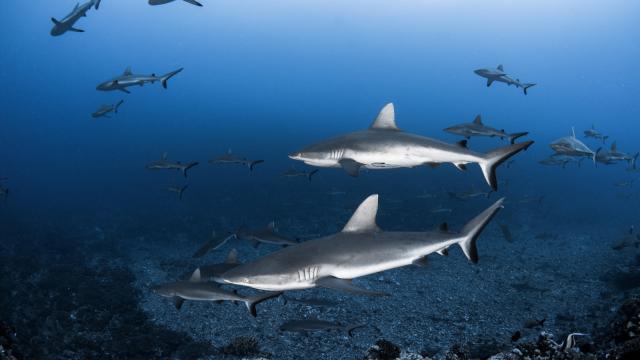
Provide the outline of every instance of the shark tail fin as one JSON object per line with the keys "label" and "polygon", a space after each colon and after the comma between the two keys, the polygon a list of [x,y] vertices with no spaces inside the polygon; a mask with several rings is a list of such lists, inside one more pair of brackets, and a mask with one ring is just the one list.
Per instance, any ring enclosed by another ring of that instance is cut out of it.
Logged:
{"label": "shark tail fin", "polygon": [[317,173],[319,170],[320,169],[315,169],[311,171],[310,171],[307,176],[309,181],[311,181],[313,175]]}
{"label": "shark tail fin", "polygon": [[516,132],[518,133],[509,134],[508,137],[510,141],[511,144],[514,144],[516,139],[528,135],[528,132]]}
{"label": "shark tail fin", "polygon": [[246,298],[244,301],[250,313],[254,317],[258,316],[257,315],[256,305],[266,300],[280,296],[283,292],[268,292],[262,294]]}
{"label": "shark tail fin", "polygon": [[182,200],[184,191],[188,188],[188,185],[185,185],[179,189],[179,200]]}
{"label": "shark tail fin", "polygon": [[198,162],[191,162],[185,166],[183,170],[183,174],[186,179],[187,176],[187,171],[193,167],[199,164]]}
{"label": "shark tail fin", "polygon": [[528,141],[515,144],[494,150],[484,155],[483,159],[479,163],[485,178],[490,187],[495,191],[497,190],[498,184],[496,173],[496,168],[505,161],[519,152],[526,149],[534,143],[534,141]]}
{"label": "shark tail fin", "polygon": [[122,100],[118,101],[118,103],[116,103],[114,110],[115,113],[118,113],[118,110],[121,104],[122,105],[124,101],[125,100]]}
{"label": "shark tail fin", "polygon": [[256,161],[252,161],[249,163],[249,167],[250,171],[253,171],[254,166],[256,165],[264,162],[264,160],[254,160]]}
{"label": "shark tail fin", "polygon": [[200,3],[194,0],[183,0],[186,2],[196,6],[202,7],[203,5]]}
{"label": "shark tail fin", "polygon": [[167,87],[167,81],[172,77],[179,73],[184,69],[182,68],[180,68],[176,70],[168,73],[162,76],[161,79],[162,86],[166,89]]}
{"label": "shark tail fin", "polygon": [[478,262],[478,253],[476,243],[478,237],[485,227],[503,206],[504,198],[501,198],[496,202],[465,225],[461,232],[462,238],[458,244],[459,244],[465,255],[471,262],[476,263]]}
{"label": "shark tail fin", "polygon": [[537,84],[533,83],[526,83],[522,85],[524,93],[526,96],[527,94],[527,90],[531,87],[535,86]]}

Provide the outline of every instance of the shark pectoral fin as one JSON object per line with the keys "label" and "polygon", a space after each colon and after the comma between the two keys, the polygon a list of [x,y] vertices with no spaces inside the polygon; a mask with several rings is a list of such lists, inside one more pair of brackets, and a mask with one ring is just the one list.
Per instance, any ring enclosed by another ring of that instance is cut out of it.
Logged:
{"label": "shark pectoral fin", "polygon": [[359,175],[359,171],[362,164],[355,161],[356,160],[350,159],[343,159],[338,162],[346,173],[353,177],[357,177]]}
{"label": "shark pectoral fin", "polygon": [[194,0],[184,0],[184,1],[193,5],[195,5],[200,7],[204,6],[198,2]]}
{"label": "shark pectoral fin", "polygon": [[174,297],[173,299],[175,308],[178,310],[180,310],[184,302],[184,299],[179,297]]}
{"label": "shark pectoral fin", "polygon": [[122,91],[128,94],[130,94],[130,91],[126,90],[128,89],[122,88],[118,88],[118,90]]}
{"label": "shark pectoral fin", "polygon": [[355,294],[371,296],[389,296],[389,294],[382,292],[373,291],[365,289],[358,287],[353,284],[351,279],[342,279],[331,276],[318,279],[315,284],[320,287],[323,287],[329,289],[352,293]]}
{"label": "shark pectoral fin", "polygon": [[454,163],[455,167],[462,171],[466,171],[467,169],[466,164],[462,163]]}
{"label": "shark pectoral fin", "polygon": [[487,82],[486,86],[488,87],[492,85],[490,84],[492,84],[494,80],[490,78],[488,80],[487,78]]}
{"label": "shark pectoral fin", "polygon": [[76,32],[84,32],[84,30],[71,27],[70,29],[69,27],[69,31]]}
{"label": "shark pectoral fin", "polygon": [[424,267],[427,266],[428,263],[427,256],[425,256],[420,258],[419,258],[413,261],[413,264],[420,267]]}

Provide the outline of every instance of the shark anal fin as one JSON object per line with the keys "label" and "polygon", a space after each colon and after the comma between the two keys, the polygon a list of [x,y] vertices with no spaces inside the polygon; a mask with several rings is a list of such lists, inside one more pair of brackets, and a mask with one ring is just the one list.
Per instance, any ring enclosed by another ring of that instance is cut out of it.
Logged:
{"label": "shark anal fin", "polygon": [[179,297],[174,297],[173,299],[175,308],[178,310],[180,310],[184,302],[184,299]]}
{"label": "shark anal fin", "polygon": [[345,292],[349,292],[355,294],[371,296],[389,296],[389,294],[383,292],[379,292],[365,289],[355,286],[350,279],[342,279],[331,276],[327,277],[321,278],[316,281],[317,286],[326,288]]}
{"label": "shark anal fin", "polygon": [[359,171],[362,164],[361,164],[356,161],[352,159],[343,159],[339,161],[339,163],[345,172],[349,175],[353,177],[357,177],[359,175]]}
{"label": "shark anal fin", "polygon": [[413,261],[413,264],[420,267],[424,267],[427,266],[428,263],[427,256],[425,256],[420,258],[419,258]]}

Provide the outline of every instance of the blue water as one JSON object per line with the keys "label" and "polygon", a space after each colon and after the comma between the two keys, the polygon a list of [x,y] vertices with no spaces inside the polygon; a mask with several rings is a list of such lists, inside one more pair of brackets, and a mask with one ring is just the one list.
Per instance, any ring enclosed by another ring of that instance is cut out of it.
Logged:
{"label": "blue water", "polygon": [[[451,142],[461,139],[441,130],[450,125],[469,121],[481,113],[486,124],[511,132],[527,131],[536,144],[516,156],[513,166],[498,168],[498,180],[509,180],[508,190],[499,191],[510,199],[544,195],[544,211],[528,210],[536,223],[545,223],[548,230],[591,225],[608,234],[621,234],[632,224],[640,225],[637,187],[617,188],[613,183],[638,178],[639,173],[625,171],[626,165],[596,166],[585,160],[580,168],[571,165],[565,170],[536,163],[551,153],[548,143],[575,130],[581,139],[595,150],[601,144],[580,135],[593,124],[629,154],[638,151],[640,100],[640,37],[640,3],[629,1],[504,1],[272,0],[204,0],[201,8],[180,1],[152,8],[144,1],[106,0],[75,25],[85,33],[69,32],[60,37],[50,37],[51,17],[62,18],[76,3],[72,1],[4,1],[0,8],[0,111],[0,176],[11,191],[8,199],[0,199],[0,214],[8,227],[19,224],[33,229],[51,223],[64,227],[71,218],[81,218],[87,228],[109,226],[109,214],[140,219],[156,218],[157,223],[137,223],[139,230],[189,219],[203,229],[224,217],[232,223],[259,226],[275,218],[300,218],[302,213],[322,214],[325,203],[317,199],[332,188],[349,192],[350,198],[333,200],[334,205],[348,210],[338,218],[329,220],[338,230],[350,212],[367,194],[381,193],[381,205],[388,199],[413,199],[395,207],[409,213],[419,200],[425,228],[440,221],[427,210],[444,204],[442,200],[414,199],[423,192],[489,190],[477,165],[463,173],[450,166],[366,172],[354,180],[338,169],[322,169],[311,183],[279,177],[291,164],[302,170],[308,168],[287,158],[287,153],[331,136],[366,128],[386,103],[395,103],[397,123],[403,130]],[[185,70],[170,80],[166,90],[157,84],[131,88],[131,94],[95,91],[97,84],[122,73],[128,65],[139,74],[162,74],[183,66]],[[165,152],[174,160],[200,162],[187,179],[189,186],[182,203],[163,188],[186,182],[178,173],[145,171],[144,166]],[[525,97],[520,90],[497,82],[489,88],[472,70],[500,65],[515,78],[537,83]],[[239,155],[266,160],[251,173],[242,167],[210,167],[206,161],[230,149]],[[117,116],[95,120],[89,115],[101,105],[113,103],[125,99]],[[460,213],[447,217],[459,225],[487,203],[455,204]],[[471,138],[470,148],[482,152],[507,144],[497,139]],[[384,210],[383,222],[388,228],[403,229],[392,210]],[[519,213],[516,203],[504,212]]]}

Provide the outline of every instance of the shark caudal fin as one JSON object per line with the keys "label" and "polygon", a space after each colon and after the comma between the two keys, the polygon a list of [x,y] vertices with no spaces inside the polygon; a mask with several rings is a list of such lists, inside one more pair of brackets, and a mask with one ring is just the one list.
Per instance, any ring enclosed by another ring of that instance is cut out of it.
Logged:
{"label": "shark caudal fin", "polygon": [[193,5],[201,7],[203,6],[202,4],[194,0],[183,0],[186,2]]}
{"label": "shark caudal fin", "polygon": [[515,144],[494,150],[484,155],[482,160],[479,163],[486,181],[495,192],[497,190],[498,184],[496,173],[496,168],[505,161],[519,152],[526,149],[534,143],[534,141],[528,141]]}
{"label": "shark caudal fin", "polygon": [[307,176],[309,181],[311,181],[313,175],[317,173],[319,170],[320,169],[315,169],[311,171],[310,171]]}
{"label": "shark caudal fin", "polygon": [[116,104],[114,108],[114,112],[117,113],[118,113],[118,111],[119,107],[123,104],[124,100],[121,100],[117,103]]}
{"label": "shark caudal fin", "polygon": [[254,166],[256,165],[264,162],[264,160],[254,160],[256,161],[251,161],[248,166],[249,166],[250,171],[253,171]]}
{"label": "shark caudal fin", "polygon": [[636,169],[636,166],[637,160],[640,154],[640,152],[639,152],[635,154],[629,162],[629,168],[632,169]]}
{"label": "shark caudal fin", "polygon": [[532,87],[536,85],[535,83],[526,83],[522,85],[523,89],[525,95],[527,95],[527,92],[528,88]]}
{"label": "shark caudal fin", "polygon": [[510,141],[511,144],[514,144],[515,140],[521,137],[528,135],[528,132],[516,132],[518,133],[509,134],[508,137]]}
{"label": "shark caudal fin", "polygon": [[246,306],[252,316],[255,317],[257,316],[256,305],[266,300],[280,296],[284,292],[269,292],[259,295],[249,297],[244,300]]}
{"label": "shark caudal fin", "polygon": [[459,243],[458,243],[465,255],[471,262],[476,263],[478,262],[478,253],[476,243],[478,237],[485,227],[503,206],[504,198],[501,198],[491,206],[478,215],[464,226],[461,232],[462,238]]}
{"label": "shark caudal fin", "polygon": [[193,167],[199,164],[198,162],[192,162],[188,164],[183,168],[183,174],[186,179],[187,176],[187,171]]}
{"label": "shark caudal fin", "polygon": [[182,68],[179,69],[174,71],[173,71],[164,75],[160,78],[162,85],[166,90],[167,87],[167,81],[172,77],[179,73],[184,69]]}

